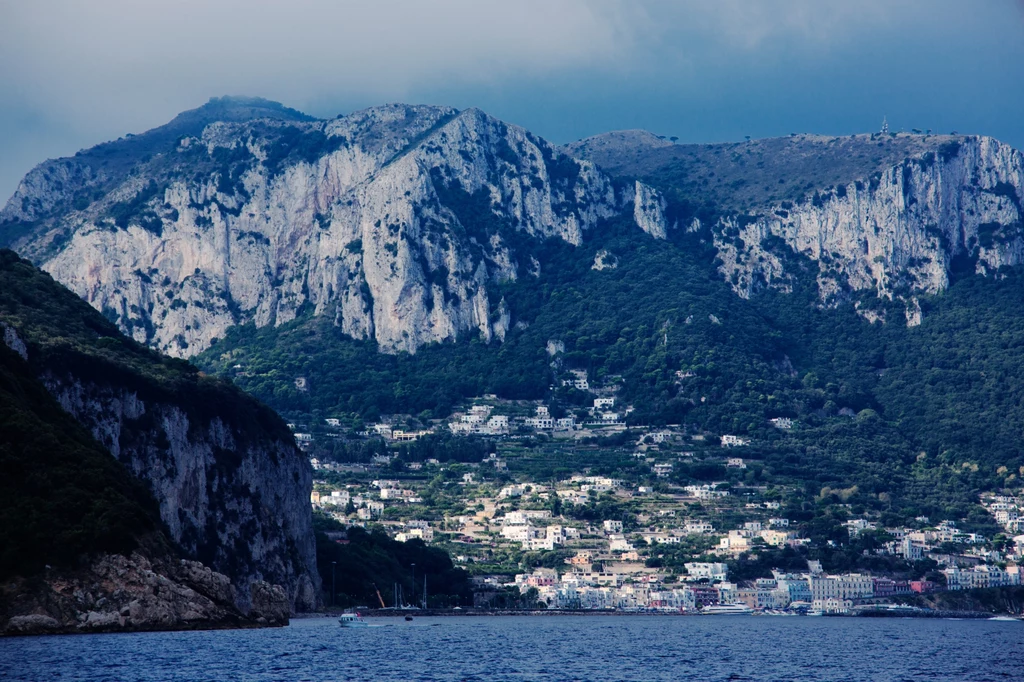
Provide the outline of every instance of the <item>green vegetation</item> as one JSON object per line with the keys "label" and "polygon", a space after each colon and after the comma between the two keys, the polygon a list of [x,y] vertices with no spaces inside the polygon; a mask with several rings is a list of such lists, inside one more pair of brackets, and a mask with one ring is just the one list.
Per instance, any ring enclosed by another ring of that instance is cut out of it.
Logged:
{"label": "green vegetation", "polygon": [[[394,587],[396,583],[400,586],[406,603],[420,605],[425,574],[427,583],[427,605],[432,608],[472,605],[472,593],[468,573],[455,567],[445,550],[429,547],[417,538],[404,543],[391,539],[382,529],[366,530],[357,526],[346,528],[328,517],[318,514],[313,517],[317,537],[317,559],[327,604],[344,607],[361,605],[373,608],[381,606],[376,595],[378,589],[387,607],[394,606],[396,597]],[[332,581],[336,588],[335,599],[331,599]]]}
{"label": "green vegetation", "polygon": [[[415,354],[380,355],[373,343],[347,339],[324,318],[305,317],[279,328],[238,328],[197,360],[201,366],[229,376],[235,363],[245,368],[236,383],[290,416],[373,418],[392,412],[443,418],[465,398],[492,392],[503,398],[547,399],[555,413],[574,411],[582,400],[571,391],[549,389],[568,368],[587,369],[593,383],[619,383],[619,401],[634,405],[631,425],[683,424],[693,433],[736,434],[752,439],[742,456],[751,461],[744,483],[794,485],[804,492],[803,509],[793,510],[810,517],[819,512],[818,497],[882,515],[888,524],[922,515],[965,520],[971,528],[992,533],[991,518],[976,505],[978,491],[1018,485],[1024,463],[1017,436],[1024,431],[1024,319],[1017,303],[1024,294],[1024,274],[1010,269],[1001,278],[961,277],[942,295],[921,297],[924,324],[907,329],[900,306],[882,301],[868,302],[896,322],[870,325],[849,306],[820,310],[811,273],[790,294],[764,293],[749,301],[738,298],[720,278],[702,234],[676,235],[673,242],[655,241],[624,221],[603,224],[577,248],[558,242],[515,241],[517,259],[534,256],[543,264],[541,276],[493,286],[492,299],[504,298],[518,325],[501,344],[486,344],[475,338],[425,347]],[[570,462],[558,447],[544,460],[542,445],[528,465],[543,480],[599,463]],[[675,481],[705,481],[721,475],[699,462],[678,466]],[[590,268],[599,249],[608,250],[619,259],[616,269],[597,271]],[[788,433],[771,427],[769,419],[783,416],[797,419],[799,427]],[[553,364],[544,347],[550,338],[564,342],[565,350]],[[295,390],[292,378],[309,376],[309,392]]]}
{"label": "green vegetation", "polygon": [[761,209],[771,202],[800,201],[817,190],[836,189],[865,178],[877,178],[879,174],[911,157],[921,157],[920,163],[932,162],[936,151],[946,162],[957,155],[961,142],[955,137],[901,133],[884,137],[878,134],[837,137],[802,135],[717,144],[678,144],[638,150],[635,146],[583,147],[580,152],[614,176],[636,178],[659,189],[682,214],[706,217]]}
{"label": "green vegetation", "polygon": [[[216,476],[206,479],[217,486],[218,497],[210,490],[212,510],[254,493],[239,481],[246,446],[270,444],[269,457],[283,451],[277,444],[292,444],[292,435],[278,415],[224,380],[208,377],[187,362],[166,357],[122,335],[112,323],[71,292],[9,250],[0,250],[0,330],[14,330],[27,349],[27,362],[4,344],[0,389],[0,574],[31,574],[45,565],[67,565],[84,553],[131,550],[140,538],[163,530],[151,492],[50,397],[38,377],[130,391],[149,405],[176,405],[188,416],[190,429],[201,435],[215,417],[229,429],[236,449],[215,449]],[[193,534],[184,540],[204,563],[222,572],[248,559],[248,545],[225,548],[212,524],[206,534]],[[156,422],[158,410],[152,409],[120,425],[120,444],[148,443],[162,453],[170,446]]]}
{"label": "green vegetation", "polygon": [[160,523],[155,501],[148,490],[66,413],[32,374],[27,363],[0,342],[0,580],[17,575],[26,577],[41,572],[46,565],[62,568],[73,566],[82,555],[101,552],[128,552],[135,548],[142,536],[159,531]]}
{"label": "green vegetation", "polygon": [[0,251],[0,319],[16,329],[29,348],[29,362],[37,373],[50,372],[58,376],[72,374],[83,381],[94,380],[103,384],[115,384],[136,391],[140,398],[178,404],[193,418],[191,428],[201,428],[206,422],[205,415],[215,412],[244,439],[269,437],[289,441],[291,436],[282,420],[272,411],[224,380],[203,375],[195,366],[186,361],[165,356],[126,337],[108,320],[46,274],[7,249]]}
{"label": "green vegetation", "polygon": [[900,603],[940,610],[963,611],[987,611],[993,613],[1003,613],[1020,614],[1024,613],[1024,587],[1016,586],[1012,587],[980,588],[959,591],[939,592],[922,595],[906,595],[895,598]]}

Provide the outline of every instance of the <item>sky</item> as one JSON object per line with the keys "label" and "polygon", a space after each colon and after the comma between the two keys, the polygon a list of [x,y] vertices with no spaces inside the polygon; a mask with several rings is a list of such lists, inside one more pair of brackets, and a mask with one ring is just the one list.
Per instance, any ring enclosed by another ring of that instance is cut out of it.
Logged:
{"label": "sky", "polygon": [[217,95],[263,96],[323,118],[390,101],[475,107],[559,143],[614,129],[643,128],[687,142],[727,141],[801,133],[844,134],[879,130],[884,115],[893,131],[917,129],[991,135],[1024,150],[1024,0],[432,0],[291,0],[282,3],[265,0],[0,0],[0,203],[12,194],[22,176],[39,162],[161,124]]}

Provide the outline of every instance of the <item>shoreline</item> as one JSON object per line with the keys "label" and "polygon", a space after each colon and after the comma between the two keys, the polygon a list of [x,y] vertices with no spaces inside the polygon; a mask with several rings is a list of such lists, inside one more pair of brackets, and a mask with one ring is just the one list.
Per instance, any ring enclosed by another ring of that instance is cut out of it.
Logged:
{"label": "shoreline", "polygon": [[[457,610],[449,609],[407,610],[379,609],[357,609],[364,618],[402,617],[409,616],[414,618],[427,617],[524,617],[593,616],[616,617],[632,616],[655,617],[711,617],[723,614],[704,614],[697,612],[595,610],[574,609],[498,610],[468,609]],[[865,609],[849,613],[822,614],[825,618],[912,618],[985,620],[997,617],[1008,617],[1024,619],[1024,615],[1005,612],[965,611],[924,609],[906,610]],[[306,613],[293,615],[292,620],[338,617],[344,610],[328,612]],[[754,612],[751,617],[776,617]],[[728,615],[731,619],[737,615]]]}

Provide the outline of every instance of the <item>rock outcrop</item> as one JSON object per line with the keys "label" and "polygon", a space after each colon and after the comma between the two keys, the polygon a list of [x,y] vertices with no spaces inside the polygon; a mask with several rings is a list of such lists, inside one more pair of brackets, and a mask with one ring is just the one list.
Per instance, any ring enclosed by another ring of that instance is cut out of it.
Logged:
{"label": "rock outcrop", "polygon": [[802,203],[780,202],[762,215],[725,217],[712,230],[722,263],[720,269],[739,295],[746,297],[763,286],[789,288],[794,272],[786,263],[789,249],[817,263],[817,282],[822,301],[827,304],[850,299],[856,292],[867,292],[885,299],[899,298],[908,302],[907,321],[912,324],[920,322],[920,309],[912,295],[941,291],[957,273],[993,273],[1003,266],[1024,264],[1024,157],[1020,152],[989,137],[946,138],[935,150],[905,161],[879,174],[808,195]]}
{"label": "rock outcrop", "polygon": [[312,487],[312,471],[308,461],[285,432],[277,439],[251,435],[213,411],[205,414],[116,383],[83,379],[72,372],[49,371],[42,376],[43,382],[58,402],[135,475],[150,485],[171,538],[190,556],[230,575],[236,586],[234,602],[245,614],[254,606],[253,585],[265,582],[288,587],[288,601],[298,611],[313,610],[317,604],[315,549],[308,494]]}
{"label": "rock outcrop", "polygon": [[70,571],[48,571],[41,577],[12,580],[0,585],[0,603],[4,604],[0,618],[0,633],[8,635],[197,629],[286,625],[289,620],[290,600],[281,588],[260,581],[252,586],[253,608],[245,615],[237,608],[235,590],[229,578],[195,561],[153,561],[138,550],[129,556],[117,554],[101,555],[82,568]]}
{"label": "rock outcrop", "polygon": [[922,135],[795,136],[722,145],[679,145],[642,131],[611,132],[557,148],[521,128],[494,119],[475,109],[388,104],[324,122],[265,101],[224,99],[183,114],[163,128],[43,164],[28,175],[0,214],[0,236],[140,341],[175,356],[189,357],[207,348],[235,324],[280,325],[306,313],[329,317],[342,332],[357,339],[374,339],[385,352],[407,351],[473,331],[486,341],[503,339],[513,320],[492,284],[536,275],[541,266],[522,246],[552,237],[576,245],[601,220],[625,216],[654,238],[664,239],[680,224],[693,225],[694,210],[710,229],[726,276],[741,296],[765,286],[788,288],[793,273],[785,255],[792,251],[818,262],[823,302],[849,300],[856,291],[904,299],[943,288],[956,271],[986,272],[1021,261],[1021,154],[990,138]]}
{"label": "rock outcrop", "polygon": [[201,375],[192,365],[162,356],[121,335],[114,326],[73,294],[8,250],[0,250],[0,337],[64,411],[150,490],[169,536],[185,556],[227,576],[233,585],[230,601],[241,613],[263,612],[274,618],[276,598],[263,584],[281,586],[287,605],[298,612],[318,606],[319,583],[309,494],[312,488],[312,469],[307,456],[296,448],[293,437],[280,416],[233,386]]}
{"label": "rock outcrop", "polygon": [[666,230],[663,200],[643,184],[616,185],[590,162],[578,160],[522,129],[473,110],[389,104],[326,122],[262,118],[211,123],[134,165],[117,184],[107,180],[101,195],[86,191],[96,170],[78,169],[73,180],[60,161],[48,173],[32,171],[0,217],[8,232],[23,224],[12,245],[113,320],[129,335],[172,355],[189,356],[201,351],[233,325],[252,322],[258,326],[284,324],[305,310],[331,317],[342,332],[356,338],[373,338],[384,351],[413,350],[429,342],[451,340],[472,329],[486,340],[503,338],[511,323],[502,301],[488,298],[488,284],[528,276],[534,265],[517,254],[516,240],[558,238],[576,245],[600,219],[631,214],[645,231],[663,238]]}

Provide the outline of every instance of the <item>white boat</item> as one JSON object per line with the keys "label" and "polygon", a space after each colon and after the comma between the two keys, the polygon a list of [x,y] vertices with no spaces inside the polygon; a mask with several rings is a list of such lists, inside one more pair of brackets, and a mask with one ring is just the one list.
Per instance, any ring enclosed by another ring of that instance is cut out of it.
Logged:
{"label": "white boat", "polygon": [[346,628],[365,628],[370,626],[358,613],[343,613],[338,621],[340,626]]}
{"label": "white boat", "polygon": [[987,619],[990,621],[1007,622],[1018,622],[1022,619],[1008,616],[996,616]]}
{"label": "white boat", "polygon": [[722,604],[718,605],[705,606],[701,611],[702,615],[750,615],[754,612],[752,608],[744,604]]}

